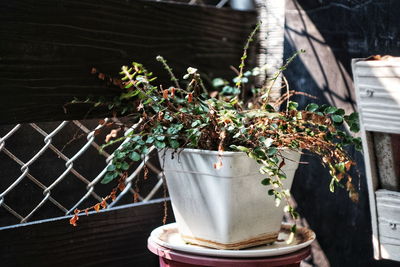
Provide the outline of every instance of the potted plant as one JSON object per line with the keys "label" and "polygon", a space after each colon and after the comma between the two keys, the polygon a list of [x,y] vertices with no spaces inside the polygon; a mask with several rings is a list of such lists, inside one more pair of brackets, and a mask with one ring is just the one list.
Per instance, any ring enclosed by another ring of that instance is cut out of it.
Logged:
{"label": "potted plant", "polygon": [[[298,110],[298,104],[289,100],[292,95],[304,93],[287,90],[275,103],[270,103],[269,93],[275,81],[298,54],[292,56],[273,78],[268,79],[261,87],[254,87],[250,81],[266,69],[260,68],[245,71],[245,62],[249,45],[257,31],[258,25],[248,38],[233,86],[225,79],[213,79],[214,91],[207,89],[197,69],[189,67],[181,82],[176,77],[163,57],[157,57],[171,77],[172,86],[155,86],[155,76],[141,64],[134,62],[121,68],[121,95],[110,102],[100,102],[117,113],[134,114],[136,129],[125,136],[108,142],[109,144],[126,141],[116,152],[102,183],[108,183],[117,178],[122,185],[131,163],[141,160],[154,146],[157,150],[164,170],[174,212],[180,233],[186,241],[215,248],[238,249],[275,241],[280,230],[284,209],[295,219],[299,216],[289,202],[291,183],[303,150],[317,154],[332,176],[331,192],[339,185],[345,187],[354,201],[358,196],[347,173],[354,164],[343,148],[347,145],[361,146],[360,139],[351,136],[341,129],[343,124],[348,124],[351,130],[358,131],[357,113],[345,116],[344,110],[325,105],[310,104],[303,110]],[[96,210],[106,206],[108,200],[115,197],[117,188],[103,202],[91,207]],[[77,210],[70,223],[75,224],[81,210]],[[116,137],[114,130],[108,137]],[[291,230],[295,232],[295,224]]]}

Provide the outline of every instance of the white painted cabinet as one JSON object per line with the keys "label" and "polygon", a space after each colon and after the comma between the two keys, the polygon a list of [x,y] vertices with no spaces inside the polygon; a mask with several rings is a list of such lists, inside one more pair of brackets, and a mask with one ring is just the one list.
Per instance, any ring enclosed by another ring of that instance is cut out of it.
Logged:
{"label": "white painted cabinet", "polygon": [[369,61],[361,59],[354,59],[352,63],[354,81],[356,92],[358,109],[360,114],[361,130],[361,136],[363,140],[363,148],[370,203],[373,235],[374,255],[376,259],[388,259],[400,261],[400,161],[400,62],[400,58],[391,58],[387,60]]}

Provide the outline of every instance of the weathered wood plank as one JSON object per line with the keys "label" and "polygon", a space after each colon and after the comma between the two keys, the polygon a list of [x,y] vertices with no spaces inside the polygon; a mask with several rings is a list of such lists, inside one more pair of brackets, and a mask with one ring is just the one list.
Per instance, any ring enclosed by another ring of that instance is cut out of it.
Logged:
{"label": "weathered wood plank", "polygon": [[390,134],[377,132],[373,132],[374,142],[376,158],[376,164],[379,171],[379,176],[380,188],[395,191],[400,191],[400,187],[399,172],[400,166],[396,163],[398,163],[399,151],[400,148],[399,143],[400,139],[400,135],[396,134]]}
{"label": "weathered wood plank", "polygon": [[[229,66],[238,64],[244,42],[256,21],[256,14],[252,12],[243,12],[206,6],[199,6],[148,1],[87,0],[77,1],[72,0],[50,1],[19,0],[21,1],[0,1],[0,78],[0,124],[20,122],[63,120],[83,117],[89,107],[73,109],[65,115],[61,106],[75,96],[85,98],[88,94],[109,96],[116,93],[90,73],[92,67],[116,77],[121,65],[128,64],[133,60],[144,64],[159,76],[159,82],[169,80],[155,58],[159,53],[166,58],[180,77],[188,66],[194,66],[206,73],[208,77],[234,75]],[[97,116],[105,115],[100,112]]]}
{"label": "weathered wood plank", "polygon": [[[144,266],[158,266],[158,259],[147,250],[147,239],[152,229],[162,225],[163,212],[163,200],[156,200],[148,203],[131,204],[108,211],[81,216],[76,227],[69,225],[68,221],[70,217],[66,217],[59,219],[51,220],[8,228],[0,231],[0,265],[9,267],[18,266]],[[172,220],[172,214],[167,219]],[[172,212],[171,206],[167,211]]]}

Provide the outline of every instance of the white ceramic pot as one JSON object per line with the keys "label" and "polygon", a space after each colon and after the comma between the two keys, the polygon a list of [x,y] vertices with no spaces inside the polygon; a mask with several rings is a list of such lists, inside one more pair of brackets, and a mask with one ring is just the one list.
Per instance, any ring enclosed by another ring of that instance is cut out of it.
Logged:
{"label": "white ceramic pot", "polygon": [[[183,239],[187,242],[220,249],[239,249],[274,242],[280,229],[283,216],[284,200],[277,208],[273,197],[267,194],[268,188],[260,183],[266,176],[259,173],[259,164],[242,152],[224,152],[222,157],[223,167],[217,170],[213,166],[218,160],[218,152],[193,149],[186,149],[174,154],[174,159],[170,158],[174,150],[170,149],[159,153],[160,161],[163,166],[174,213],[178,228]],[[290,188],[301,154],[297,152],[285,152],[284,157],[292,160],[286,160],[283,169],[288,178],[283,181],[286,188]]]}

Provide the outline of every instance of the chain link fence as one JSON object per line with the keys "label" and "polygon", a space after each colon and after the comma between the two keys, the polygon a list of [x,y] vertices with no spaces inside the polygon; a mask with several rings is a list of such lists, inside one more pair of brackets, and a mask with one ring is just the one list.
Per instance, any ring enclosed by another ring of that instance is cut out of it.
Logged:
{"label": "chain link fence", "polygon": [[[99,143],[103,143],[104,134],[97,134],[106,124],[100,124],[92,130],[88,130],[95,121],[64,121],[60,123],[20,124],[15,126],[3,127],[0,132],[0,167],[1,171],[0,196],[0,226],[26,222],[49,217],[68,215],[72,214],[76,208],[84,208],[100,201],[115,185],[102,185],[100,182],[113,157],[112,152],[117,147],[112,147],[107,150],[100,151]],[[125,181],[126,187],[107,208],[131,202],[135,198],[145,202],[155,197],[163,197],[160,192],[163,182],[160,169],[157,162],[146,157],[141,163],[133,167]],[[138,182],[146,165],[148,168],[150,177],[143,188],[138,186]],[[133,130],[131,127],[126,133]]]}

